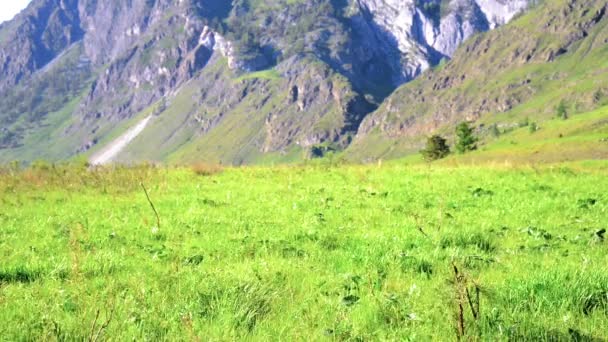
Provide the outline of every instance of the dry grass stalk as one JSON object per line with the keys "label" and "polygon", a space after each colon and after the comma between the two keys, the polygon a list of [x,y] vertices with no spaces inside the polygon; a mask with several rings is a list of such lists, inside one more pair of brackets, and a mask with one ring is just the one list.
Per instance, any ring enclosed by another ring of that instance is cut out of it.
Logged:
{"label": "dry grass stalk", "polygon": [[143,183],[144,182],[140,182],[140,184],[142,188],[151,207],[155,214],[157,222],[157,228],[160,229],[161,227],[160,222],[160,218],[158,212],[155,207],[150,197],[146,188]]}
{"label": "dry grass stalk", "polygon": [[[454,282],[456,297],[456,330],[458,341],[466,335],[466,325],[465,308],[468,304],[474,321],[478,321],[480,317],[480,288],[477,283],[469,279],[464,273],[460,272],[455,263],[452,263],[452,266],[454,274]],[[474,296],[471,295],[471,291],[469,288],[469,283],[472,283],[474,292]]]}

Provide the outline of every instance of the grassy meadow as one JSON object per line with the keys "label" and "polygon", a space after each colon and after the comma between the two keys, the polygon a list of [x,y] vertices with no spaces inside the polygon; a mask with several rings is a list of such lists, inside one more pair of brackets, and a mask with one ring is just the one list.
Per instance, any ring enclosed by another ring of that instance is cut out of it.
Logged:
{"label": "grassy meadow", "polygon": [[[491,340],[602,341],[608,338],[608,233],[608,164],[604,161],[548,166],[407,166],[397,162],[364,166],[319,164],[304,166],[221,169],[216,167],[176,168],[138,167],[88,170],[84,167],[39,165],[23,170],[7,167],[0,174],[0,340],[187,340],[214,341],[237,340],[359,340]],[[145,194],[143,184],[158,215],[158,219]]]}

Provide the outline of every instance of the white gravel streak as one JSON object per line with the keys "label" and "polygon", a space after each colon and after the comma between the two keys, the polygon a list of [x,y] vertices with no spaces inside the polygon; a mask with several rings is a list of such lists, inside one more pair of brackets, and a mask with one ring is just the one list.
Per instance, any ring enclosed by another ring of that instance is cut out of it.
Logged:
{"label": "white gravel streak", "polygon": [[149,122],[152,118],[152,116],[148,116],[115,140],[111,142],[99,152],[94,155],[90,158],[90,163],[93,165],[102,165],[110,163],[124,148],[138,136],[141,134]]}

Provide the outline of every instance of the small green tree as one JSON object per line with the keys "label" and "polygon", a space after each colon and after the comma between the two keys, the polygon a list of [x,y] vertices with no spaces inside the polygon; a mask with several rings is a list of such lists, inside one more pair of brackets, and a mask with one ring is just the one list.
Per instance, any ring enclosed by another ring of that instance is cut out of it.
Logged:
{"label": "small green tree", "polygon": [[492,136],[496,137],[496,138],[500,136],[501,134],[500,128],[499,130],[497,123],[496,125],[496,123],[491,126],[491,132]]}
{"label": "small green tree", "polygon": [[456,147],[457,152],[462,154],[467,152],[472,151],[477,149],[477,145],[478,139],[474,134],[473,128],[466,122],[461,122],[456,128],[456,134],[457,138]]}
{"label": "small green tree", "polygon": [[566,104],[564,100],[563,101],[562,99],[556,108],[556,113],[557,117],[562,119],[564,120],[568,119],[568,112]]}
{"label": "small green tree", "polygon": [[530,123],[529,128],[529,132],[532,134],[538,131],[540,128],[535,122],[531,122],[533,123]]}
{"label": "small green tree", "polygon": [[450,149],[446,139],[438,135],[434,135],[427,139],[426,148],[420,151],[426,161],[432,161],[444,158],[450,153]]}

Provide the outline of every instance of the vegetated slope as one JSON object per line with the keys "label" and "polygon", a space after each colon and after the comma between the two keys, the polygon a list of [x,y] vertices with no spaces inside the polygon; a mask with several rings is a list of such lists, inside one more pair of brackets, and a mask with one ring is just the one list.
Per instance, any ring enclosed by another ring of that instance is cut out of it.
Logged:
{"label": "vegetated slope", "polygon": [[[557,164],[566,162],[608,160],[608,107],[605,106],[587,113],[578,113],[567,120],[557,118],[539,123],[529,120],[520,122],[519,126],[497,136],[488,136],[478,150],[462,155],[454,154],[438,163],[443,165],[464,164],[511,164],[516,165]],[[415,161],[415,158],[407,158],[411,161]]]}
{"label": "vegetated slope", "polygon": [[88,59],[83,56],[83,47],[82,43],[73,44],[54,62],[17,85],[8,87],[2,94],[0,101],[0,161],[45,159],[52,160],[66,159],[74,155],[81,142],[88,139],[88,132],[78,132],[74,134],[65,134],[71,123],[78,119],[72,114],[77,111],[87,89],[93,81],[94,75],[94,68]]}
{"label": "vegetated slope", "polygon": [[377,111],[365,119],[349,152],[352,159],[388,158],[414,152],[420,148],[425,136],[436,132],[450,136],[455,123],[466,120],[477,121],[480,135],[489,135],[491,126],[495,124],[500,132],[509,131],[527,119],[539,123],[556,116],[556,108],[563,103],[569,116],[595,108],[605,103],[608,96],[608,21],[607,4],[603,1],[560,1],[544,2],[508,25],[494,31],[471,38],[457,52],[452,61],[424,74],[417,80],[400,88],[384,102]]}
{"label": "vegetated slope", "polygon": [[346,132],[353,134],[364,113],[370,110],[370,104],[360,97],[345,78],[333,71],[320,61],[294,58],[290,67],[293,73],[282,77],[280,70],[259,72],[242,77],[225,71],[225,60],[219,58],[199,76],[187,84],[174,95],[162,103],[164,109],[137,139],[129,146],[118,160],[124,161],[141,160],[164,160],[187,161],[202,160],[227,163],[251,163],[263,158],[301,158],[301,150],[296,146],[305,146],[326,140],[336,142],[347,138]]}
{"label": "vegetated slope", "polygon": [[[497,27],[525,8],[528,1],[403,1],[333,0],[204,2],[195,0],[167,1],[34,0],[16,19],[0,26],[0,98],[0,160],[41,158],[56,160],[98,149],[128,128],[127,123],[147,112],[160,116],[174,128],[170,135],[135,143],[121,158],[126,161],[173,158],[177,160],[204,159],[232,163],[253,162],[259,159],[291,159],[297,150],[309,153],[321,153],[327,149],[341,149],[348,145],[363,119],[397,86],[414,78],[427,68],[450,56],[456,47],[472,34]],[[75,54],[79,65],[86,65],[86,71],[67,80],[70,89],[61,89],[59,80],[47,89],[52,99],[38,97],[38,91],[14,93],[13,89],[37,89],[31,84],[40,78],[56,79],[49,71],[56,65],[66,64],[69,50]],[[183,94],[193,87],[204,89],[188,98]],[[18,99],[33,105],[26,107],[13,105]],[[180,117],[171,117],[178,110]]]}

